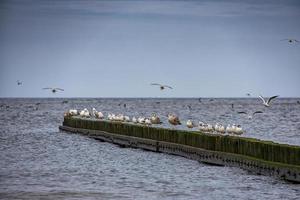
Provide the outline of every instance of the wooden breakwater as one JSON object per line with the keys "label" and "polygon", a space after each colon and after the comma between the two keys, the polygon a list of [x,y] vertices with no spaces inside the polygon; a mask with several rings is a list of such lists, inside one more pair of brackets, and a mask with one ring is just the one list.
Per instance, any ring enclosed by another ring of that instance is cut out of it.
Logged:
{"label": "wooden breakwater", "polygon": [[97,139],[128,147],[139,148],[145,149],[157,152],[163,152],[186,157],[192,159],[213,164],[231,166],[236,166],[258,174],[270,175],[279,177],[291,181],[300,183],[300,147],[284,144],[280,144],[269,141],[264,141],[256,139],[225,135],[209,134],[193,131],[177,130],[147,126],[130,123],[115,122],[103,120],[88,119],[84,119],[77,117],[64,118],[63,126],[59,126],[61,130],[84,134]]}

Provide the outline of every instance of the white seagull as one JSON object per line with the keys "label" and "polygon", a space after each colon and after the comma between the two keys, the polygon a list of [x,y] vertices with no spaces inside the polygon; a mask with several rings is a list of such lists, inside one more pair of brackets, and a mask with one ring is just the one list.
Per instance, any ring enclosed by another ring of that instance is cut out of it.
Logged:
{"label": "white seagull", "polygon": [[267,101],[260,95],[259,94],[259,98],[263,101],[263,105],[267,107],[270,107],[270,104],[271,100],[272,100],[278,97],[278,95],[270,97]]}
{"label": "white seagull", "polygon": [[64,91],[64,89],[58,88],[47,87],[42,89],[46,90],[50,90],[53,92],[51,93],[56,93],[58,91]]}
{"label": "white seagull", "polygon": [[171,86],[159,84],[157,83],[151,83],[151,85],[155,85],[160,87],[160,90],[164,90],[166,88],[173,89]]}

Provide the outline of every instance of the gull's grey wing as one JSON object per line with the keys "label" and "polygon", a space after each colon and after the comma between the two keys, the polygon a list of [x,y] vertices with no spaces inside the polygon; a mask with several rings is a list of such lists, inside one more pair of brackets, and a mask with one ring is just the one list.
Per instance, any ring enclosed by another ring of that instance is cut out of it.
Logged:
{"label": "gull's grey wing", "polygon": [[268,105],[271,101],[272,100],[278,97],[280,95],[275,95],[277,96],[273,96],[268,99]]}
{"label": "gull's grey wing", "polygon": [[64,89],[58,88],[54,88],[54,89],[62,91],[64,91]]}
{"label": "gull's grey wing", "polygon": [[174,89],[172,87],[167,85],[164,85],[162,86],[170,89]]}
{"label": "gull's grey wing", "polygon": [[247,114],[247,112],[243,111],[239,112],[236,113],[240,114]]}
{"label": "gull's grey wing", "polygon": [[45,88],[41,88],[44,89],[52,89],[54,88],[47,87]]}
{"label": "gull's grey wing", "polygon": [[154,85],[161,86],[161,84],[155,83],[151,83],[151,85]]}
{"label": "gull's grey wing", "polygon": [[253,114],[253,115],[261,113],[264,113],[261,111],[255,111]]}

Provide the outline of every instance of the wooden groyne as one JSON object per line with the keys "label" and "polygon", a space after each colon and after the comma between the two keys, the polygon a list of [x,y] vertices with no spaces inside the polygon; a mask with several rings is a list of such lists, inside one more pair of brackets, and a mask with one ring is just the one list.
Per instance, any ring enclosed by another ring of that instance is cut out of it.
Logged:
{"label": "wooden groyne", "polygon": [[282,178],[289,181],[300,183],[300,146],[295,146],[284,144],[280,144],[269,141],[264,141],[256,139],[225,135],[209,134],[194,131],[176,130],[140,125],[131,123],[115,122],[103,120],[89,119],[85,119],[77,117],[66,117],[60,129],[66,131],[83,134],[104,141],[109,142],[127,147],[140,148],[157,152],[162,152],[177,155],[207,163],[228,166],[235,166],[259,174],[275,176]]}

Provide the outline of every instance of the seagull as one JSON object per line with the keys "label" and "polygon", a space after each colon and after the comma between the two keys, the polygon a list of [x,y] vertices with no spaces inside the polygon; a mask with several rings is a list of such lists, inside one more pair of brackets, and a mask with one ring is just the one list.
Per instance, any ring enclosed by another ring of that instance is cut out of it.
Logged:
{"label": "seagull", "polygon": [[246,93],[246,96],[250,97],[252,95],[250,93]]}
{"label": "seagull", "polygon": [[[261,111],[256,111],[251,114],[253,115],[248,115],[248,119],[252,119],[255,114],[264,113]],[[247,116],[248,113],[244,111],[240,111],[242,112],[238,112],[238,114],[246,114]]]}
{"label": "seagull", "polygon": [[18,80],[17,81],[17,85],[22,85],[22,82]]}
{"label": "seagull", "polygon": [[186,123],[187,127],[190,128],[194,128],[195,126],[194,122],[192,120],[188,120]]}
{"label": "seagull", "polygon": [[293,43],[296,42],[294,43],[299,42],[298,40],[290,38],[286,38],[288,39],[284,39],[280,41],[288,41],[289,43]]}
{"label": "seagull", "polygon": [[166,88],[173,89],[171,86],[159,84],[157,83],[151,83],[151,85],[155,85],[160,87],[160,90],[164,90]]}
{"label": "seagull", "polygon": [[161,124],[162,123],[159,117],[158,117],[154,112],[150,118],[151,123],[154,124]]}
{"label": "seagull", "polygon": [[278,95],[270,97],[267,102],[266,100],[265,102],[265,100],[260,94],[259,97],[263,102],[263,105],[267,107],[270,107],[270,103],[272,99],[274,99],[278,97]]}
{"label": "seagull", "polygon": [[58,90],[63,91],[65,90],[60,88],[54,88],[48,87],[46,88],[42,88],[44,89],[48,89],[52,91],[52,93],[56,93]]}
{"label": "seagull", "polygon": [[168,114],[168,122],[173,125],[176,126],[177,125],[181,125],[181,123],[178,117],[179,116],[177,116],[173,114]]}

